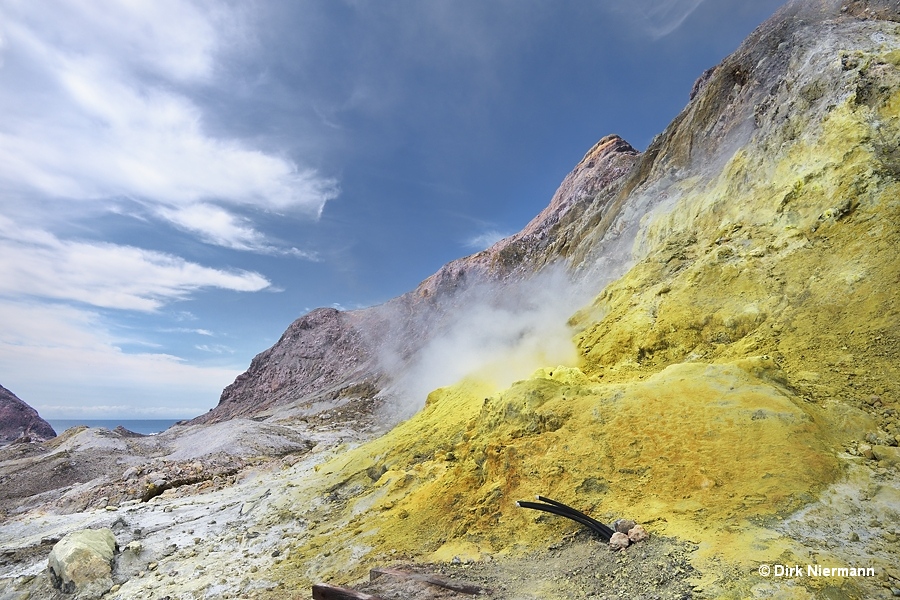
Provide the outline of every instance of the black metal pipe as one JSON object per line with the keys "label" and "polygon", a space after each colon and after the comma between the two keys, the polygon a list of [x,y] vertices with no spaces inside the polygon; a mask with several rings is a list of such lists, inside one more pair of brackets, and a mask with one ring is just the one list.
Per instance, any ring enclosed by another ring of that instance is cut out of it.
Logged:
{"label": "black metal pipe", "polygon": [[612,535],[611,530],[607,527],[581,513],[577,514],[555,505],[522,501],[517,501],[517,505],[521,507],[545,512],[566,518],[574,521],[587,527],[596,533],[603,539],[608,542]]}
{"label": "black metal pipe", "polygon": [[553,505],[562,509],[571,514],[579,516],[589,520],[595,527],[603,532],[606,537],[611,537],[614,532],[614,530],[608,526],[590,517],[584,513],[560,502],[538,495],[537,499],[542,502]]}
{"label": "black metal pipe", "polygon": [[587,527],[593,531],[600,533],[595,526],[595,525],[588,520],[563,510],[557,507],[550,505],[525,501],[517,501],[517,505],[521,507],[545,512],[573,520]]}

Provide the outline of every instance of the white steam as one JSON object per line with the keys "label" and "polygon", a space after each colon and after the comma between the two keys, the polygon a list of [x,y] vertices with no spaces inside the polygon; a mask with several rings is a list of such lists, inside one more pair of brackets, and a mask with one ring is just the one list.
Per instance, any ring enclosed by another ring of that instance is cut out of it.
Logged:
{"label": "white steam", "polygon": [[524,281],[496,283],[478,283],[456,293],[449,302],[429,310],[416,328],[427,342],[405,360],[398,359],[400,352],[388,344],[382,353],[382,363],[388,371],[397,374],[388,391],[396,417],[407,418],[420,409],[431,391],[457,382],[468,376],[494,384],[500,389],[528,376],[542,366],[577,365],[578,355],[573,339],[574,331],[567,323],[572,314],[591,297],[578,291],[562,268],[551,268]]}
{"label": "white steam", "polygon": [[[392,307],[385,305],[384,325],[393,337],[376,341],[381,369],[392,381],[383,391],[391,412],[387,419],[408,418],[423,407],[429,392],[470,377],[495,384],[499,390],[543,367],[578,366],[579,356],[573,338],[577,332],[568,324],[572,316],[640,260],[665,241],[667,231],[652,231],[649,225],[683,201],[702,201],[706,196],[703,188],[717,177],[737,150],[747,145],[755,132],[746,110],[754,105],[747,99],[742,105],[745,114],[734,117],[734,125],[707,147],[696,148],[695,154],[686,165],[670,164],[663,154],[650,177],[629,193],[626,203],[606,206],[615,212],[608,227],[596,228],[577,242],[576,250],[552,266],[517,280],[491,280],[489,274],[459,289],[460,282],[478,278],[476,267],[458,272],[438,286],[431,301],[402,298]],[[686,16],[699,2],[675,3],[684,8]]]}

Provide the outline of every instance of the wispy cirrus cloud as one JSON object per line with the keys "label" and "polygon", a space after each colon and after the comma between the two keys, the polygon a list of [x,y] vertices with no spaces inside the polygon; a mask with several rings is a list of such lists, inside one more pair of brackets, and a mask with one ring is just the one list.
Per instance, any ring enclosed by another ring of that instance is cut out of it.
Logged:
{"label": "wispy cirrus cloud", "polygon": [[[228,44],[240,39],[238,19],[225,6],[201,8],[183,0],[166,0],[150,3],[43,3],[11,2],[0,7],[0,50],[5,67],[0,72],[0,108],[6,117],[0,127],[0,186],[19,198],[37,195],[50,201],[85,202],[107,206],[126,198],[148,206],[152,214],[196,235],[205,242],[253,252],[267,252],[278,245],[265,242],[265,235],[232,211],[288,211],[317,219],[327,201],[338,195],[337,182],[284,156],[258,149],[239,139],[211,135],[205,126],[205,115],[189,94],[217,78],[216,55],[223,43],[219,30],[229,32]],[[215,212],[217,218],[207,222],[196,220],[197,211]]]}
{"label": "wispy cirrus cloud", "polygon": [[166,328],[158,330],[164,333],[187,333],[211,337],[215,334],[210,330],[199,328],[189,328],[180,327],[176,328]]}
{"label": "wispy cirrus cloud", "polygon": [[705,0],[633,0],[627,3],[609,2],[605,4],[609,10],[625,17],[635,25],[655,39],[660,39],[676,31],[685,21]]}
{"label": "wispy cirrus cloud", "polygon": [[237,291],[254,292],[267,288],[270,282],[260,274],[246,271],[213,269],[170,254],[115,244],[62,240],[43,230],[24,228],[0,214],[0,295],[8,298],[27,297],[79,302],[100,307],[153,312],[168,302],[186,298],[190,293],[203,288],[217,288]]}
{"label": "wispy cirrus cloud", "polygon": [[196,344],[195,349],[205,352],[215,354],[234,354],[235,350],[228,346],[220,344],[202,344],[197,346]]}
{"label": "wispy cirrus cloud", "polygon": [[296,248],[288,248],[274,242],[267,236],[257,230],[249,220],[232,213],[217,206],[205,203],[197,203],[175,208],[160,208],[157,213],[181,229],[197,234],[200,238],[209,243],[228,248],[282,256],[287,255],[314,261],[319,259],[315,252],[302,251]]}

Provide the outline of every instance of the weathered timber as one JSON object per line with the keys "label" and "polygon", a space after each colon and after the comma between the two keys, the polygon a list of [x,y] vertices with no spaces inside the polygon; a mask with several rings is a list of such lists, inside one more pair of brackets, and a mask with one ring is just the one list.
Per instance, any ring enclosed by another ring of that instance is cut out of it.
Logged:
{"label": "weathered timber", "polygon": [[381,576],[386,575],[397,578],[422,582],[460,593],[471,595],[476,595],[486,591],[484,588],[473,584],[448,580],[432,574],[424,574],[412,572],[386,567],[375,568],[370,571],[370,580],[374,580]]}
{"label": "weathered timber", "polygon": [[348,588],[321,583],[313,585],[312,590],[312,594],[313,600],[383,600],[379,597]]}

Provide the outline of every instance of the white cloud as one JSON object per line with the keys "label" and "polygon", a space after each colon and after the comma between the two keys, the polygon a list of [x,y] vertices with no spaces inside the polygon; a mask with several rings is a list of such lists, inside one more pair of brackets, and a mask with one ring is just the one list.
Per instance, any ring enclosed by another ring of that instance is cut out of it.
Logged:
{"label": "white cloud", "polygon": [[502,239],[503,239],[511,234],[501,232],[496,230],[489,230],[474,236],[468,239],[464,242],[464,246],[471,249],[479,251],[488,248]]}
{"label": "white cloud", "polygon": [[200,345],[196,345],[195,349],[205,352],[216,354],[234,354],[235,350],[232,348],[224,345],[218,344],[204,344]]}
{"label": "white cloud", "polygon": [[[216,33],[217,25],[227,25],[224,21],[214,22],[215,15],[202,12],[195,4],[181,0],[155,0],[151,2],[132,2],[124,1],[99,3],[83,0],[60,2],[48,1],[36,6],[33,2],[12,0],[4,3],[3,10],[8,29],[41,34],[60,48],[85,54],[109,54],[130,67],[177,80],[187,80],[208,77],[213,69],[213,55],[219,42]],[[227,16],[218,12],[220,18]]]}
{"label": "white cloud", "polygon": [[240,250],[246,250],[266,254],[292,256],[308,260],[318,261],[317,253],[302,251],[296,248],[284,248],[274,244],[263,234],[254,228],[251,222],[247,219],[239,217],[220,207],[204,203],[198,203],[176,208],[160,208],[158,214],[182,229],[196,233],[206,242],[224,247]]}
{"label": "white cloud", "polygon": [[660,39],[676,31],[684,22],[705,0],[633,0],[627,3],[613,2],[607,2],[606,6],[611,10],[626,17],[647,33],[654,39]]}
{"label": "white cloud", "polygon": [[[119,419],[189,419],[197,416],[208,409],[201,406],[139,406],[128,404],[100,405],[81,405],[37,404],[33,407],[38,410],[41,415],[48,415],[48,420],[96,419],[100,420]],[[57,429],[57,434],[63,433]]]}
{"label": "white cloud", "polygon": [[250,223],[217,206],[203,203],[199,203],[176,208],[163,208],[158,211],[160,215],[183,229],[198,233],[204,240],[214,244],[235,249],[246,250],[266,246],[263,235],[254,229]]}
{"label": "white cloud", "polygon": [[172,355],[153,353],[126,354],[116,345],[120,341],[109,329],[100,313],[65,306],[21,301],[0,300],[0,371],[4,378],[3,384],[47,416],[58,417],[100,414],[122,417],[159,415],[177,418],[194,416],[214,405],[223,387],[232,381],[241,370],[191,365]]}
{"label": "white cloud", "polygon": [[187,333],[205,336],[213,337],[215,334],[211,331],[205,329],[197,328],[190,328],[178,327],[176,328],[166,328],[158,329],[159,332],[166,333]]}
{"label": "white cloud", "polygon": [[166,302],[187,297],[192,292],[202,288],[217,288],[238,291],[259,291],[269,286],[268,280],[257,273],[242,271],[227,271],[205,267],[168,254],[115,244],[64,241],[45,231],[20,227],[9,219],[0,217],[0,295],[11,297],[25,296],[76,301],[101,307],[146,311],[156,310]]}
{"label": "white cloud", "polygon": [[[26,197],[35,194],[52,199],[78,200],[109,205],[116,197],[137,200],[180,227],[199,234],[204,241],[250,251],[265,251],[264,235],[232,215],[230,224],[219,219],[215,227],[200,227],[192,218],[200,208],[208,212],[216,208],[213,204],[239,206],[251,210],[294,211],[318,218],[326,202],[337,195],[337,183],[284,157],[258,150],[238,140],[213,137],[204,130],[204,114],[181,90],[215,77],[215,49],[227,42],[216,34],[220,24],[233,34],[239,29],[222,6],[204,12],[185,0],[144,3],[120,2],[103,3],[81,2],[58,4],[22,2],[5,3],[0,9],[0,34],[7,63],[0,72],[0,108],[5,116],[0,128],[0,184]],[[219,206],[219,216],[229,214]]]}

